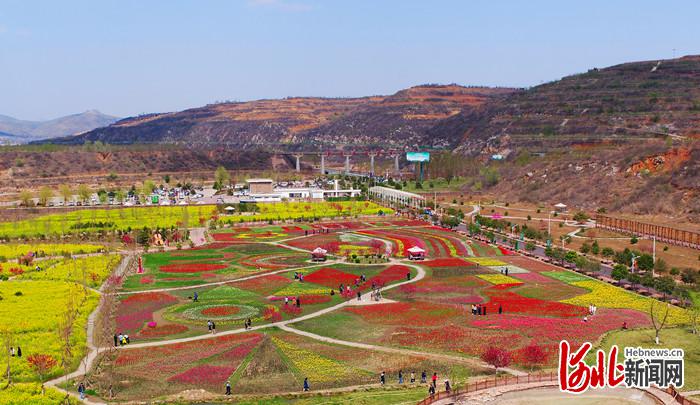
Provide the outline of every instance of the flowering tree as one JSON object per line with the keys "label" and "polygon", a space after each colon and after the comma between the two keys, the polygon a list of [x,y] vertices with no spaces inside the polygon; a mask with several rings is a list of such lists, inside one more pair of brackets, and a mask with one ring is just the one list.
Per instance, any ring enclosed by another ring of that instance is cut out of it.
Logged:
{"label": "flowering tree", "polygon": [[32,354],[27,357],[27,360],[31,368],[38,374],[41,381],[43,381],[45,375],[53,368],[57,365],[57,361],[51,356],[46,354]]}
{"label": "flowering tree", "polygon": [[483,361],[492,366],[498,371],[498,368],[507,367],[511,362],[512,358],[511,353],[503,349],[491,346],[484,351],[481,357]]}
{"label": "flowering tree", "polygon": [[546,361],[548,357],[548,353],[543,349],[543,347],[536,344],[531,344],[523,348],[523,359],[525,363],[531,367],[531,370],[538,366],[543,365]]}

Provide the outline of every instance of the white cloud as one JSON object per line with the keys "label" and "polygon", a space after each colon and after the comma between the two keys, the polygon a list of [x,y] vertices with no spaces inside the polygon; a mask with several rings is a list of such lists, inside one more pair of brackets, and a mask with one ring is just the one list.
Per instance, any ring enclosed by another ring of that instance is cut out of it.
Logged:
{"label": "white cloud", "polygon": [[312,9],[310,5],[298,2],[294,2],[285,0],[248,0],[248,4],[253,7],[262,7],[284,11],[308,11]]}

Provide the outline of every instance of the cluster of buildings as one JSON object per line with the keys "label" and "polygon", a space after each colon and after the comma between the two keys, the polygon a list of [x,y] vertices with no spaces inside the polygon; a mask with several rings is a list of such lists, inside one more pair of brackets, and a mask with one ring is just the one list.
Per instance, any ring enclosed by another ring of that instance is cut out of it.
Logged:
{"label": "cluster of buildings", "polygon": [[312,199],[310,200],[324,200],[328,198],[341,197],[355,197],[360,196],[362,190],[356,189],[340,189],[338,180],[334,181],[332,189],[324,189],[318,186],[302,187],[285,187],[275,184],[272,179],[260,178],[247,179],[248,191],[239,197],[240,202],[277,202],[285,200]]}

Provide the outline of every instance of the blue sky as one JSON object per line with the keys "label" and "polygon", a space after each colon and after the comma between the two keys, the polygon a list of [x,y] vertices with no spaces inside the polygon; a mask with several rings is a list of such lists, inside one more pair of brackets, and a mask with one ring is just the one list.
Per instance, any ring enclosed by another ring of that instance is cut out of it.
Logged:
{"label": "blue sky", "polygon": [[390,93],[421,83],[457,83],[467,85],[530,86],[585,70],[629,61],[669,58],[700,52],[700,1],[590,0],[585,2],[521,0],[504,1],[320,0],[231,0],[67,1],[0,0],[0,113],[24,119],[45,119],[92,109],[119,116],[178,110],[220,100],[245,100],[294,96],[358,96]]}

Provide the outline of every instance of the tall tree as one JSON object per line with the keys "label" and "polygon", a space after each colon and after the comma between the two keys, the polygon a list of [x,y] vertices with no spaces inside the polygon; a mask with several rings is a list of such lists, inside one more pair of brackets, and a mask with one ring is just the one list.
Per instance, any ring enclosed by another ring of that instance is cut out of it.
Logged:
{"label": "tall tree", "polygon": [[73,192],[69,185],[65,184],[64,184],[60,186],[59,191],[60,194],[63,199],[65,205],[71,199],[73,195]]}
{"label": "tall tree", "polygon": [[214,189],[220,190],[230,183],[230,175],[224,166],[219,166],[215,172],[215,180]]}
{"label": "tall tree", "polygon": [[90,198],[91,194],[92,194],[90,188],[86,185],[85,184],[81,184],[78,188],[78,194],[80,198],[83,203],[87,202]]}
{"label": "tall tree", "polygon": [[54,194],[53,190],[47,186],[45,186],[40,189],[39,194],[39,205],[46,206],[47,206],[48,202],[51,198],[53,198]]}

